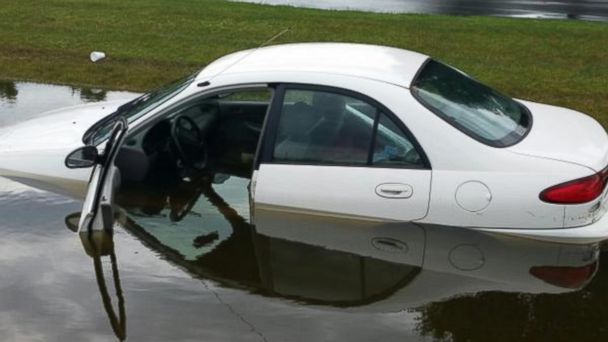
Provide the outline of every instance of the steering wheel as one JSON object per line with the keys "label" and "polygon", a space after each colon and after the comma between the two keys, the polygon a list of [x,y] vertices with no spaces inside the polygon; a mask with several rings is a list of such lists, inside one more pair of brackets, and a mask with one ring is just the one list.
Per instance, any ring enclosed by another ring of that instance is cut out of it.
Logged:
{"label": "steering wheel", "polygon": [[190,117],[183,115],[176,118],[172,126],[172,139],[182,164],[187,167],[198,169],[202,169],[205,167],[207,160],[207,153],[203,135],[200,129],[194,121]]}

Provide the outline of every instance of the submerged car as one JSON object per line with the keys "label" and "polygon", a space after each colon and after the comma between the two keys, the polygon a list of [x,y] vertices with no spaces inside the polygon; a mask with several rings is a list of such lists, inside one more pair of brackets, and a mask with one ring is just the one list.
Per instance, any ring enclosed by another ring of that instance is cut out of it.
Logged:
{"label": "submerged car", "polygon": [[606,213],[606,184],[608,180],[608,136],[602,126],[590,117],[572,110],[510,98],[458,70],[422,54],[395,48],[334,42],[278,45],[233,53],[219,59],[192,76],[121,105],[108,103],[60,111],[0,130],[0,175],[43,189],[82,197],[89,182],[82,225],[111,226],[113,193],[118,185],[135,186],[191,178],[200,173],[223,173],[252,179],[248,185],[253,216],[258,209],[375,221],[409,222],[468,228],[557,241],[584,243],[608,239],[608,217]]}

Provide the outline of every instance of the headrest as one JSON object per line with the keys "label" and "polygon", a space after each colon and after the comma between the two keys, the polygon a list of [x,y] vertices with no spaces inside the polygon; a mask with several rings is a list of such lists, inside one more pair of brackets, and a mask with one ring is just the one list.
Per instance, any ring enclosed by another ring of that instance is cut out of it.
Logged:
{"label": "headrest", "polygon": [[345,106],[344,96],[336,94],[319,92],[315,92],[312,99],[312,105],[315,111],[317,111],[323,115],[326,119],[331,120],[338,120],[342,117],[344,112]]}
{"label": "headrest", "polygon": [[303,102],[298,102],[292,105],[284,107],[279,130],[283,134],[288,135],[293,137],[306,135],[307,133],[319,119],[320,113],[315,112],[311,106]]}

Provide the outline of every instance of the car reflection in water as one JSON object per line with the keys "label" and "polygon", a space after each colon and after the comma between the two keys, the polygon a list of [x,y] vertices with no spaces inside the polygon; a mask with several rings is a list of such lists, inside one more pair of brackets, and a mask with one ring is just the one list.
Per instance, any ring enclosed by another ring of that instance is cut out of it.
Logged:
{"label": "car reflection in water", "polygon": [[[550,243],[478,232],[472,230],[426,225],[361,221],[276,211],[258,210],[250,216],[248,185],[250,179],[216,173],[191,177],[184,181],[158,181],[145,184],[126,184],[118,195],[118,201],[124,210],[117,224],[136,237],[145,245],[188,272],[194,277],[214,280],[227,287],[242,289],[258,295],[285,298],[299,303],[320,306],[333,310],[343,309],[370,312],[394,312],[417,307],[460,295],[491,291],[535,293],[560,293],[579,290],[591,281],[598,267],[599,249],[597,244],[577,245]],[[87,254],[92,255],[104,305],[115,333],[122,340],[126,335],[126,320],[116,260],[110,234],[99,232],[83,240]],[[118,317],[111,305],[100,259],[103,255],[110,256],[119,308]],[[74,227],[79,214],[73,214],[65,220]]]}
{"label": "car reflection in water", "polygon": [[[113,235],[111,232],[101,231],[96,231],[89,234],[80,234],[81,241],[86,254],[93,259],[95,275],[104,308],[107,314],[113,331],[118,339],[123,342],[126,338],[126,318],[125,303],[120,278],[117,259],[114,248]],[[104,271],[102,258],[107,256],[110,260],[111,270],[111,283],[114,287],[115,293],[117,300],[118,316],[112,302],[112,297],[108,288],[108,283]],[[65,220],[66,226],[72,231],[77,232],[80,213],[76,213],[67,216]]]}
{"label": "car reflection in water", "polygon": [[103,89],[92,88],[84,87],[71,87],[73,92],[79,94],[80,98],[83,103],[89,103],[107,101],[107,91]]}

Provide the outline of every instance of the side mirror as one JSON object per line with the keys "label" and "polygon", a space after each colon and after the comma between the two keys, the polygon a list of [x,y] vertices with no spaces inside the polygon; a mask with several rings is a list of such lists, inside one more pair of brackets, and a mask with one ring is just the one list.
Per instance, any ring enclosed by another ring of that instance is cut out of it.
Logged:
{"label": "side mirror", "polygon": [[71,231],[75,233],[78,232],[78,227],[81,214],[80,212],[76,213],[73,213],[69,215],[65,218],[64,222],[67,228]]}
{"label": "side mirror", "polygon": [[80,168],[86,168],[94,166],[99,160],[99,156],[97,148],[94,146],[87,145],[79,148],[75,150],[68,155],[65,160],[65,164],[67,168],[73,169]]}

